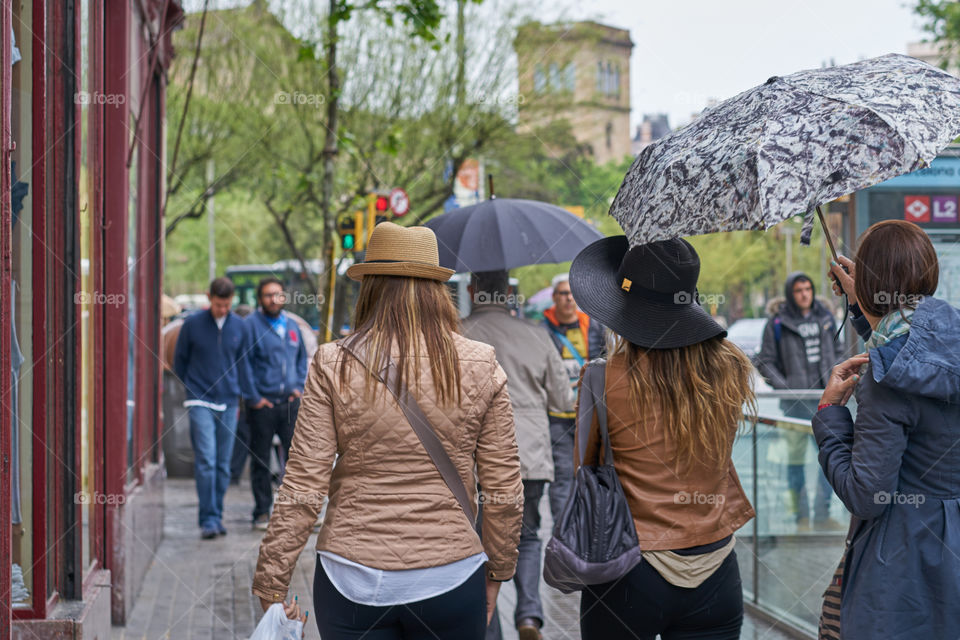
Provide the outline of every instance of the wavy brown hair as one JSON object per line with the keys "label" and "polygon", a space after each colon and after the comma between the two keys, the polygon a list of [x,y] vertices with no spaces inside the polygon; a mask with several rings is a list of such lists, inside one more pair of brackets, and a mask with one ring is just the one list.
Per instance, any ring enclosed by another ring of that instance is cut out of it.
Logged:
{"label": "wavy brown hair", "polygon": [[[461,372],[453,335],[460,330],[459,316],[448,289],[442,282],[429,279],[379,275],[367,275],[362,278],[355,311],[355,334],[361,335],[367,360],[378,369],[389,359],[393,345],[397,346],[399,353],[395,360],[400,374],[397,381],[397,392],[412,379],[416,381],[415,389],[421,389],[418,368],[424,345],[439,402],[445,405],[461,401]],[[381,385],[367,372],[364,395],[368,402],[374,398]],[[346,383],[346,361],[353,358],[344,358],[340,365],[340,383],[342,389]]]}
{"label": "wavy brown hair", "polygon": [[619,337],[614,355],[625,357],[632,409],[640,416],[651,416],[651,409],[658,409],[667,435],[667,440],[675,445],[678,455],[678,465],[696,463],[719,469],[727,464],[735,437],[746,406],[755,416],[756,401],[751,382],[752,364],[739,348],[724,338],[718,337],[693,345],[671,349],[645,349]]}

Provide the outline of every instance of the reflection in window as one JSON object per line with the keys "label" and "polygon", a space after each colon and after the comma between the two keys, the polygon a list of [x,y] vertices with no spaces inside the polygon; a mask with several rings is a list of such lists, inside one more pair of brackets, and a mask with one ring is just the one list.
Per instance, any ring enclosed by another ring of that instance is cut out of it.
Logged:
{"label": "reflection in window", "polygon": [[[125,301],[127,306],[128,357],[127,424],[127,482],[134,480],[136,476],[135,422],[136,417],[137,365],[138,342],[137,333],[137,297],[138,289],[136,285],[139,268],[138,236],[140,228],[138,223],[140,196],[138,189],[139,161],[142,147],[138,142],[128,170],[129,198],[128,204],[127,289],[127,297]],[[139,109],[141,78],[139,64],[133,64],[128,74],[128,85],[132,99],[129,106],[130,130],[136,130],[135,119]],[[141,60],[140,39],[135,37],[130,39],[130,60]]]}
{"label": "reflection in window", "polygon": [[[95,510],[94,501],[97,491],[94,474],[94,460],[95,442],[93,424],[95,394],[93,386],[94,360],[93,337],[94,307],[98,296],[93,287],[92,261],[92,229],[94,217],[93,185],[94,173],[93,160],[95,152],[93,146],[91,125],[94,113],[90,100],[78,101],[78,118],[81,135],[78,200],[79,204],[80,280],[81,291],[79,312],[80,356],[79,376],[80,380],[80,491],[86,498],[82,506],[82,564],[85,570],[95,558],[93,527]],[[80,41],[79,90],[93,96],[98,88],[91,73],[93,9],[90,0],[80,0]]]}
{"label": "reflection in window", "polygon": [[11,300],[1,302],[7,305],[12,317],[11,335],[1,338],[9,341],[11,357],[11,402],[0,409],[9,412],[11,423],[11,485],[2,489],[11,493],[11,591],[9,601],[16,607],[33,605],[34,568],[37,550],[33,548],[34,528],[34,512],[33,485],[32,411],[33,407],[33,299],[32,295],[33,261],[33,195],[36,190],[31,169],[35,161],[32,145],[33,49],[31,42],[33,8],[31,0],[13,2],[12,17],[11,139],[17,146],[11,153],[11,241],[12,249]]}
{"label": "reflection in window", "polygon": [[555,91],[562,86],[562,81],[558,63],[549,63],[549,83],[551,91]]}

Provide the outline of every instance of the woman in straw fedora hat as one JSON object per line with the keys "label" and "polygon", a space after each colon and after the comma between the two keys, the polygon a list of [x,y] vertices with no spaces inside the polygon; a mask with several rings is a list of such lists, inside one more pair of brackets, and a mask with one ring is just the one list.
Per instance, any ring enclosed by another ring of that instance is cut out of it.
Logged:
{"label": "woman in straw fedora hat", "polygon": [[[377,225],[369,240],[365,262],[351,266],[347,275],[361,282],[352,336],[320,347],[311,363],[283,481],[260,551],[252,589],[265,606],[285,600],[296,562],[326,497],[330,500],[317,542],[318,555],[314,581],[315,617],[323,640],[367,637],[380,639],[483,638],[501,582],[511,578],[516,565],[523,499],[519,460],[505,373],[497,363],[493,348],[460,336],[458,315],[444,283],[454,271],[440,267],[434,232],[424,227],[406,228],[387,222]],[[483,542],[475,530],[478,482],[484,491]]]}
{"label": "woman in straw fedora hat", "polygon": [[[617,346],[605,366],[605,408],[614,464],[632,515],[643,561],[617,581],[586,587],[581,600],[581,630],[584,640],[652,639],[677,640],[684,638],[737,639],[742,622],[742,590],[732,534],[755,514],[741,486],[730,457],[745,403],[752,403],[751,364],[744,354],[725,338],[726,333],[698,303],[697,282],[701,264],[693,246],[679,238],[630,248],[624,236],[604,238],[586,247],[572,262],[569,278],[571,290],[582,309],[619,335]],[[586,440],[585,464],[592,464],[600,452],[598,429],[587,434],[576,431],[577,442]]]}

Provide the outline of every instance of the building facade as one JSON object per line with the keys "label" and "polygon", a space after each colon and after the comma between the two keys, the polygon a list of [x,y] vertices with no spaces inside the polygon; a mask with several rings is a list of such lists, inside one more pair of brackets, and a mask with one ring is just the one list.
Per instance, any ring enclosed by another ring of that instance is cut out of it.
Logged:
{"label": "building facade", "polygon": [[621,160],[631,155],[630,108],[630,60],[633,44],[628,31],[592,22],[578,22],[550,25],[529,22],[519,28],[514,43],[518,58],[518,133],[532,133],[559,119],[566,120],[578,142],[587,145],[597,163]]}
{"label": "building facade", "polygon": [[3,104],[1,125],[0,224],[0,384],[4,400],[0,409],[0,561],[7,569],[1,572],[0,638],[109,638],[111,625],[124,623],[162,534],[163,460],[160,445],[160,313],[163,237],[165,71],[172,55],[170,36],[183,17],[177,0],[80,0],[71,3],[42,0],[17,0],[0,4],[0,100]]}

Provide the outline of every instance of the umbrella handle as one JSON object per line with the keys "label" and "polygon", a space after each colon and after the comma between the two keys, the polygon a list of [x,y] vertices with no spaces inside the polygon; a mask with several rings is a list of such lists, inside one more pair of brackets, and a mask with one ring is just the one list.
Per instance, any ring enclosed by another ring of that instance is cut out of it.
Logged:
{"label": "umbrella handle", "polygon": [[832,256],[833,261],[839,264],[838,255],[835,248],[830,231],[826,223],[820,207],[818,204],[816,210],[819,219],[825,235],[826,240]]}

